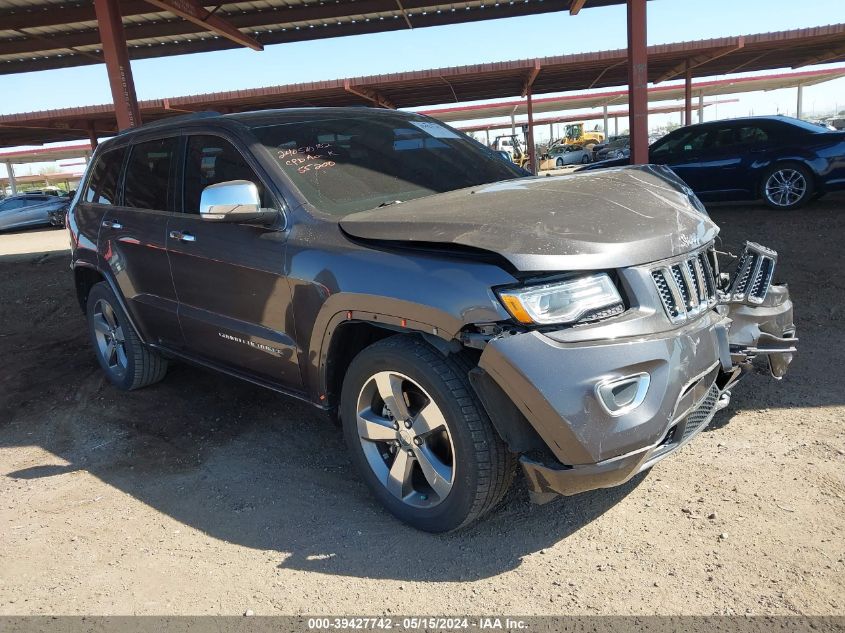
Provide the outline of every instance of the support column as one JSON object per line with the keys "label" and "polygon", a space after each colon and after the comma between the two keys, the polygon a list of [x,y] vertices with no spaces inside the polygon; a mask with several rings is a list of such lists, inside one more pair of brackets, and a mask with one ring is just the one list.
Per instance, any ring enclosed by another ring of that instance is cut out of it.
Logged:
{"label": "support column", "polygon": [[513,112],[511,115],[511,132],[512,136],[516,136],[515,121],[515,115]]}
{"label": "support column", "polygon": [[648,102],[647,87],[648,79],[646,0],[627,0],[628,72],[630,145],[631,164],[644,164],[648,162]]}
{"label": "support column", "polygon": [[703,124],[704,120],[704,98],[703,94],[700,94],[698,100],[698,122]]}
{"label": "support column", "polygon": [[619,119],[618,117],[614,117],[614,135],[617,136],[619,135],[619,126],[618,128]]}
{"label": "support column", "polygon": [[555,140],[554,138],[553,125],[551,122],[549,125],[549,142],[550,144]]}
{"label": "support column", "polygon": [[529,169],[533,174],[537,174],[537,168],[535,152],[533,116],[533,109],[532,90],[530,86],[529,86],[526,93],[527,103],[528,127],[526,137],[528,156],[528,161]]}
{"label": "support column", "polygon": [[796,118],[801,119],[803,115],[803,86],[799,84],[797,87],[797,97],[796,114]]}
{"label": "support column", "polygon": [[608,106],[605,104],[603,107],[603,114],[604,134],[606,140],[609,134],[608,115]]}
{"label": "support column", "polygon": [[489,128],[487,128],[485,130],[486,140],[486,144],[489,148],[490,146],[490,137]]}
{"label": "support column", "polygon": [[116,117],[119,131],[142,124],[134,85],[123,26],[120,13],[119,0],[94,0],[94,3],[107,71],[115,108]]}
{"label": "support column", "polygon": [[683,125],[692,125],[692,71],[689,59],[686,60],[685,85],[685,95],[684,110]]}
{"label": "support column", "polygon": [[9,185],[11,190],[11,195],[17,195],[17,185],[15,177],[13,164],[8,160],[5,162],[9,181]]}
{"label": "support column", "polygon": [[91,146],[92,150],[96,149],[98,145],[98,138],[96,133],[95,124],[92,122],[89,126],[89,139]]}

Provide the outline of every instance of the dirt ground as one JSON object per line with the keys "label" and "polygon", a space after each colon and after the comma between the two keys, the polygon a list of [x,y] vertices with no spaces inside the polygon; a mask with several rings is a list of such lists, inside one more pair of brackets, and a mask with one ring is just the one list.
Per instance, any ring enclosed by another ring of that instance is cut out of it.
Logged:
{"label": "dirt ground", "polygon": [[708,430],[679,453],[623,487],[580,495],[544,506],[529,505],[524,489],[517,487],[494,516],[456,535],[431,536],[403,527],[376,505],[349,464],[339,430],[303,405],[243,383],[184,365],[174,366],[164,383],[127,395],[104,382],[85,335],[83,319],[72,292],[67,253],[36,254],[39,242],[66,244],[63,232],[30,232],[1,236],[0,252],[26,235],[33,245],[29,255],[0,258],[0,615],[17,614],[304,614],[845,614],[845,396],[842,367],[845,285],[845,197],[830,197],[801,212],[777,213],[758,206],[724,206],[711,211],[723,228],[724,246],[735,250],[749,237],[780,251],[779,277],[791,282],[802,349],[786,379],[778,383],[763,375],[750,375]]}

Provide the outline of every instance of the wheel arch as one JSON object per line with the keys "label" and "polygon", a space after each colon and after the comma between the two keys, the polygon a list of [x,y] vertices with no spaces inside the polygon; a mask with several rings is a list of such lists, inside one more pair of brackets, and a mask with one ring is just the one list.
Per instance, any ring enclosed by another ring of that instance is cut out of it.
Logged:
{"label": "wheel arch", "polygon": [[78,303],[84,315],[87,309],[87,303],[89,294],[94,285],[101,282],[107,283],[127,317],[130,325],[141,342],[146,345],[146,341],[134,320],[123,297],[119,291],[116,284],[110,275],[106,274],[96,267],[86,262],[76,261],[73,267],[74,281]]}
{"label": "wheel arch", "polygon": [[101,272],[91,265],[81,263],[77,263],[73,269],[76,294],[78,303],[83,313],[86,311],[88,296],[91,289],[96,284],[107,280]]}
{"label": "wheel arch", "polygon": [[308,362],[305,379],[313,400],[323,406],[333,407],[337,403],[340,392],[339,387],[349,363],[362,349],[376,341],[398,333],[404,333],[419,336],[427,341],[445,355],[463,348],[455,338],[465,325],[459,318],[435,307],[402,300],[358,294],[345,293],[333,296],[324,304],[314,323],[309,345]]}

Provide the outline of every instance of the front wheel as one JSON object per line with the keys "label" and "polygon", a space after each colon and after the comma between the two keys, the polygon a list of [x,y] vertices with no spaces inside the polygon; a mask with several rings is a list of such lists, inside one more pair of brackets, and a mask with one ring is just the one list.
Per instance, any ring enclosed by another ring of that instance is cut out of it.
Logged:
{"label": "front wheel", "polygon": [[558,167],[562,167],[564,166],[564,162],[562,158],[557,158],[556,161],[556,166]]}
{"label": "front wheel", "polygon": [[801,165],[793,163],[788,163],[770,168],[764,175],[761,194],[766,204],[772,208],[788,210],[795,209],[802,206],[813,197],[814,189],[811,175],[807,169]]}
{"label": "front wheel", "polygon": [[515,459],[496,432],[468,382],[469,363],[459,355],[444,357],[435,349],[417,337],[400,335],[385,339],[368,347],[353,360],[344,379],[341,400],[341,415],[344,434],[354,462],[374,495],[396,517],[416,528],[431,532],[445,532],[463,527],[484,515],[501,500],[513,478]]}

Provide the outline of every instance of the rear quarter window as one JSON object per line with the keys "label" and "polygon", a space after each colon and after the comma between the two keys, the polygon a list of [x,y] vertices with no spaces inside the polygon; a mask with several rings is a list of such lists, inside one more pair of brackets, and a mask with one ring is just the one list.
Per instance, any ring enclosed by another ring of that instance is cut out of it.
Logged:
{"label": "rear quarter window", "polygon": [[119,148],[102,153],[97,159],[93,167],[83,198],[86,202],[107,205],[114,205],[117,201],[118,182],[125,153],[125,148]]}

